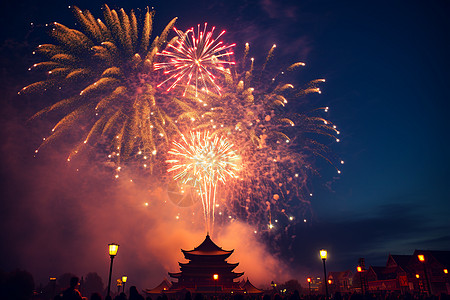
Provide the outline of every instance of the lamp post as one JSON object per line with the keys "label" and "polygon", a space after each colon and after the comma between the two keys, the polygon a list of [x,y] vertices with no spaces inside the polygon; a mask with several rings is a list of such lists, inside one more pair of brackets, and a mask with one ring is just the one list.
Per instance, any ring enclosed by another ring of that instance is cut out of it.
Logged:
{"label": "lamp post", "polygon": [[423,264],[424,274],[425,279],[427,288],[427,294],[429,297],[431,293],[431,289],[430,284],[428,278],[425,262],[425,256],[423,254],[419,254],[418,257],[419,261]]}
{"label": "lamp post", "polygon": [[360,279],[360,283],[361,293],[364,294],[364,287],[362,277],[362,268],[361,266],[357,266],[357,272],[358,272],[360,276],[359,275]]}
{"label": "lamp post", "polygon": [[119,295],[120,291],[120,290],[122,286],[122,281],[120,278],[116,280],[117,284],[117,292]]}
{"label": "lamp post", "polygon": [[108,245],[109,247],[110,263],[109,277],[108,284],[107,297],[111,296],[110,295],[111,279],[113,264],[113,260],[114,258],[117,254],[119,245],[115,243],[112,243]]}
{"label": "lamp post", "polygon": [[325,284],[326,298],[327,300],[329,297],[328,290],[327,279],[326,264],[327,254],[327,250],[323,249],[319,251],[320,255],[320,256],[323,262],[324,272],[324,280]]}
{"label": "lamp post", "polygon": [[309,277],[308,276],[307,280],[309,288],[309,296],[311,299],[311,278]]}
{"label": "lamp post", "polygon": [[217,274],[213,274],[213,278],[215,285],[215,298],[217,298],[217,282],[219,278],[219,275]]}
{"label": "lamp post", "polygon": [[50,277],[49,279],[52,284],[51,283],[52,289],[52,299],[53,299],[55,294],[56,288],[56,277]]}
{"label": "lamp post", "polygon": [[127,276],[122,276],[123,290],[124,294],[125,292],[125,285],[127,281]]}
{"label": "lamp post", "polygon": [[419,278],[420,278],[420,275],[419,274],[415,274],[416,280],[417,278],[417,283],[419,291],[419,296],[422,296],[422,286],[421,282]]}

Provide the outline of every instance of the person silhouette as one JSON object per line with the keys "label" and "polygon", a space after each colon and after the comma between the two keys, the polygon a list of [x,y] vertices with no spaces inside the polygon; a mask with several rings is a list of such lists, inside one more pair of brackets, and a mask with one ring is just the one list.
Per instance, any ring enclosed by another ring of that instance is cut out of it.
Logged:
{"label": "person silhouette", "polygon": [[81,300],[83,299],[78,289],[79,285],[79,278],[77,277],[72,277],[70,280],[70,287],[65,290],[64,291],[62,295],[62,300]]}
{"label": "person silhouette", "polygon": [[131,286],[129,292],[129,300],[144,300],[144,297],[142,295],[141,296],[137,290],[136,286]]}

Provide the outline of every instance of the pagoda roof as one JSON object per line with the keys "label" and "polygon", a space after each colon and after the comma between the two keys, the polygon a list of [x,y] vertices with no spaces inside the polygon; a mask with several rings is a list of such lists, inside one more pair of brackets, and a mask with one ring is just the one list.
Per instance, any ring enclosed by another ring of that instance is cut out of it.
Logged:
{"label": "pagoda roof", "polygon": [[224,250],[213,242],[208,234],[203,242],[192,250],[182,250],[183,253],[186,257],[186,255],[191,256],[224,256],[224,255],[228,257],[229,256],[235,251],[233,250]]}
{"label": "pagoda roof", "polygon": [[165,277],[164,280],[156,287],[152,289],[148,289],[144,290],[145,293],[150,294],[159,294],[163,292],[168,291],[171,287],[172,285]]}
{"label": "pagoda roof", "polygon": [[181,268],[191,269],[189,268],[200,269],[207,267],[210,268],[222,269],[235,268],[240,264],[238,263],[230,263],[226,262],[218,263],[202,263],[204,264],[196,263],[191,263],[193,262],[186,263],[182,263],[180,262],[178,263]]}
{"label": "pagoda roof", "polygon": [[182,272],[168,272],[169,276],[175,278],[180,278],[182,274]]}
{"label": "pagoda roof", "polygon": [[261,290],[255,287],[247,278],[247,281],[243,284],[242,289],[244,290],[249,294],[262,294],[263,292],[263,290]]}

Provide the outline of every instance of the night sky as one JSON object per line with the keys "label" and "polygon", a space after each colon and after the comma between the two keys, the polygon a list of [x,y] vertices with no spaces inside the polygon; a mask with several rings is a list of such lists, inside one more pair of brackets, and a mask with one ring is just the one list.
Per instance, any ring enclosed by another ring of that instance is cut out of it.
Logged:
{"label": "night sky", "polygon": [[[345,161],[340,175],[325,162],[317,161],[321,176],[313,178],[314,192],[312,200],[313,218],[296,226],[296,237],[276,251],[248,234],[244,225],[236,224],[222,235],[218,242],[225,249],[236,248],[236,258],[247,275],[261,285],[286,275],[302,280],[310,274],[320,274],[322,266],[317,251],[323,247],[329,250],[328,270],[337,271],[355,268],[359,257],[366,257],[366,265],[384,265],[388,254],[412,254],[415,249],[450,250],[450,230],[448,124],[450,68],[450,6],[447,1],[274,1],[130,1],[107,1],[111,8],[142,9],[149,5],[156,9],[154,33],[160,32],[173,17],[179,17],[176,28],[185,29],[204,22],[227,30],[225,41],[241,45],[249,42],[255,57],[263,59],[273,43],[277,44],[276,59],[282,63],[301,61],[307,63],[298,80],[326,78],[321,95],[312,99],[314,106],[330,106],[329,118],[339,126],[341,142],[333,145],[333,152]],[[29,125],[25,121],[42,107],[52,103],[52,99],[18,97],[17,91],[35,80],[37,75],[28,74],[27,68],[35,62],[31,53],[38,44],[50,41],[45,34],[45,24],[56,21],[73,28],[75,20],[67,6],[76,5],[102,18],[102,1],[26,1],[3,1],[0,5],[0,36],[1,162],[0,257],[0,269],[7,271],[17,268],[29,270],[35,277],[36,283],[45,283],[48,277],[70,272],[82,276],[89,272],[98,272],[106,283],[109,259],[106,253],[106,245],[113,240],[121,244],[116,267],[118,272],[127,273],[139,289],[155,287],[171,271],[177,271],[177,261],[182,260],[180,248],[190,249],[202,242],[203,236],[173,221],[172,209],[162,204],[150,205],[151,213],[138,206],[153,193],[136,185],[115,182],[94,166],[85,166],[78,172],[65,164],[64,145],[55,146],[36,159],[33,153],[50,124]],[[267,267],[256,266],[257,260],[266,261]]]}

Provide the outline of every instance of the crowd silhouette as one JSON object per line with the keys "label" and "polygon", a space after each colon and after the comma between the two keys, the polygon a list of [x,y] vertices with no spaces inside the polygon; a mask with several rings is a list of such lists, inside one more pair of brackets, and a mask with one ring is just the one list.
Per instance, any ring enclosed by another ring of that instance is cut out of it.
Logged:
{"label": "crowd silhouette", "polygon": [[222,300],[285,300],[450,300],[449,294],[434,295],[428,296],[424,294],[394,293],[365,293],[364,295],[356,291],[352,293],[344,293],[336,292],[326,299],[325,295],[317,294],[310,294],[304,289],[289,290],[284,293],[278,293],[274,290],[257,295],[239,294],[229,295],[216,295],[196,293],[191,294],[189,291],[181,292],[174,294],[165,294],[148,296],[140,294],[136,286],[132,286],[126,291],[118,292],[112,296],[103,297],[101,292],[105,294],[105,291],[93,292],[88,289],[83,295],[83,290],[80,286],[80,279],[74,275],[70,278],[68,286],[52,293],[44,293],[35,291],[33,277],[27,271],[16,270],[8,274],[0,274],[0,299],[13,300]]}

